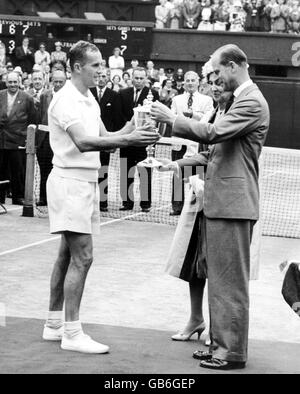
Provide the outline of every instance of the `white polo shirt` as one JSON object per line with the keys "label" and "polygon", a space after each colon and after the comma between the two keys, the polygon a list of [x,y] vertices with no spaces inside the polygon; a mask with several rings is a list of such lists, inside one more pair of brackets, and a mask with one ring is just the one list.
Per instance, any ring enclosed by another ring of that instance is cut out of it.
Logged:
{"label": "white polo shirt", "polygon": [[48,110],[50,144],[54,154],[53,161],[53,171],[60,176],[82,180],[90,182],[97,182],[100,163],[99,152],[87,152],[81,153],[67,132],[67,129],[74,124],[81,124],[85,135],[90,136],[98,137],[100,133],[100,129],[104,127],[100,117],[100,111],[99,106],[91,92],[88,89],[88,97],[81,94],[71,81],[67,81],[64,87],[55,94]]}

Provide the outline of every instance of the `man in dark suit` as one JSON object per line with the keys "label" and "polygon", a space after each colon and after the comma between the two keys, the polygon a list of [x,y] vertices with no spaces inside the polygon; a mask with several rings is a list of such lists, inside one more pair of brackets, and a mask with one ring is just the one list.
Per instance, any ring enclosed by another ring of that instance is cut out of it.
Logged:
{"label": "man in dark suit", "polygon": [[215,120],[214,124],[200,122],[180,116],[173,115],[169,109],[155,102],[152,107],[152,114],[157,121],[164,121],[172,125],[174,135],[214,146],[209,155],[205,180],[203,218],[204,235],[201,240],[204,246],[208,280],[208,296],[211,326],[211,346],[209,352],[198,351],[193,354],[195,358],[201,359],[200,367],[219,370],[244,368],[247,358],[249,315],[249,295],[250,245],[253,227],[259,216],[258,160],[268,131],[270,118],[268,104],[258,88],[249,78],[247,58],[244,52],[235,45],[227,45],[220,48],[213,54],[211,59],[215,77],[223,82],[226,91],[233,91],[234,101],[227,113]]}
{"label": "man in dark suit", "polygon": [[[17,73],[12,72],[7,75],[7,89],[0,91],[0,180],[5,180],[7,177],[8,169],[10,169],[12,197],[13,204],[23,205],[25,182],[26,158],[25,149],[20,149],[20,147],[25,147],[25,143],[27,132],[27,128],[29,124],[35,124],[37,118],[33,100],[30,96],[19,89],[20,81],[19,77]],[[0,199],[3,204],[5,201],[5,195],[1,195]]]}
{"label": "man in dark suit", "polygon": [[[35,204],[38,206],[47,206],[46,184],[47,180],[52,168],[52,163],[53,153],[49,141],[49,132],[42,130],[38,129],[36,136],[37,156],[38,161],[40,169],[40,194],[39,201]],[[52,72],[52,89],[45,90],[41,93],[39,101],[39,109],[38,113],[39,115],[38,124],[44,125],[48,125],[48,109],[54,94],[60,90],[64,86],[66,82],[66,75],[64,71],[59,70]]]}
{"label": "man in dark suit", "polygon": [[[119,97],[117,93],[106,86],[109,79],[108,69],[102,69],[99,75],[99,79],[98,86],[90,89],[100,107],[101,113],[101,118],[105,126],[108,131],[116,131],[121,129],[122,123],[120,116],[121,110]],[[108,170],[110,159],[110,152],[106,151],[100,151],[100,157],[101,167],[99,171],[99,175],[98,182],[100,186],[100,211],[105,212],[108,210]]]}
{"label": "man in dark suit", "polygon": [[[129,189],[132,185],[134,181],[134,174],[136,165],[147,157],[146,148],[144,147],[130,147],[120,149],[121,168],[120,169],[120,188],[123,205],[119,210],[132,210],[134,203],[133,190],[131,190],[129,194]],[[132,80],[133,86],[119,91],[119,95],[121,102],[122,127],[128,121],[132,119],[134,113],[133,108],[139,105],[143,105],[143,101],[146,99],[149,92],[149,88],[145,86],[147,78],[146,71],[144,68],[138,67],[134,69]],[[144,212],[148,212],[151,206],[151,169],[143,167],[142,169],[138,169],[140,176],[140,194],[141,198],[140,205]],[[158,92],[152,89],[153,101],[159,100]],[[124,159],[127,159],[127,167],[126,164]]]}
{"label": "man in dark suit", "polygon": [[22,67],[22,71],[28,73],[26,74],[30,74],[32,70],[34,63],[34,53],[33,49],[29,46],[29,38],[25,37],[22,42],[22,45],[16,48],[15,53],[15,65]]}

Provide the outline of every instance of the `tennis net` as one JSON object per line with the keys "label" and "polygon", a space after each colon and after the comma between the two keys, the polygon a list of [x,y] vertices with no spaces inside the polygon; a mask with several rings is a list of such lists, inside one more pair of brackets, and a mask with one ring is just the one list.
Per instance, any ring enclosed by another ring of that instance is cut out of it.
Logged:
{"label": "tennis net", "polygon": [[[300,151],[298,150],[264,147],[260,160],[260,188],[261,196],[260,207],[261,227],[263,235],[300,238]],[[172,210],[171,198],[172,194],[172,172],[160,172],[156,169],[152,169],[152,203],[150,212],[146,213],[142,212],[139,206],[139,177],[136,171],[133,191],[135,204],[132,211],[118,211],[122,204],[120,193],[120,164],[119,150],[111,154],[108,172],[108,211],[100,214],[104,217],[153,222],[172,225],[177,225],[178,217],[169,215]],[[33,181],[34,185],[33,190],[34,212],[35,216],[43,217],[47,216],[47,207],[35,207],[35,202],[39,200],[39,167],[36,159]],[[158,158],[171,158],[172,143],[157,143],[155,155]]]}

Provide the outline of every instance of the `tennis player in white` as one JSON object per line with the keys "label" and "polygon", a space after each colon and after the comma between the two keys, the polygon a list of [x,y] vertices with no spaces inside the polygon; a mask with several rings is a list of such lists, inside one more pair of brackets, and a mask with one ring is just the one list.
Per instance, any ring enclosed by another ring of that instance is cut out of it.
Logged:
{"label": "tennis player in white", "polygon": [[[98,233],[100,221],[99,206],[98,171],[100,166],[99,151],[132,145],[137,146],[143,146],[157,142],[159,137],[147,128],[134,130],[133,122],[128,122],[123,129],[118,132],[110,133],[106,130],[101,120],[99,106],[89,89],[97,84],[102,58],[101,54],[97,47],[89,42],[80,41],[71,48],[69,55],[72,74],[71,80],[57,93],[50,104],[48,112],[50,136],[50,143],[54,154],[53,161],[53,169],[48,179],[47,186],[48,207],[51,233],[61,233],[61,240],[58,257],[54,266],[51,281],[50,303],[47,322],[44,327],[43,338],[49,341],[61,341],[61,349],[89,353],[105,353],[109,352],[109,347],[93,340],[83,332],[79,314],[81,300],[87,275],[93,260],[93,250],[92,233]],[[63,323],[63,306],[65,302],[65,323]]]}

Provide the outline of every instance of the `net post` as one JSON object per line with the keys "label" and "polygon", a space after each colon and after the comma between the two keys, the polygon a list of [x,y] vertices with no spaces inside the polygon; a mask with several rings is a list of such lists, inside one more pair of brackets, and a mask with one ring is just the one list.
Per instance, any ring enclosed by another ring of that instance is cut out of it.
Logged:
{"label": "net post", "polygon": [[25,190],[24,203],[22,216],[27,217],[33,217],[34,215],[33,198],[35,162],[35,143],[36,125],[29,125],[27,129],[26,152],[26,169]]}

